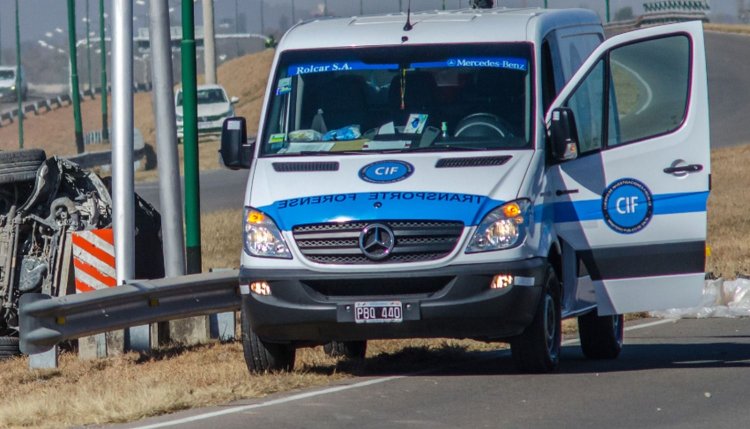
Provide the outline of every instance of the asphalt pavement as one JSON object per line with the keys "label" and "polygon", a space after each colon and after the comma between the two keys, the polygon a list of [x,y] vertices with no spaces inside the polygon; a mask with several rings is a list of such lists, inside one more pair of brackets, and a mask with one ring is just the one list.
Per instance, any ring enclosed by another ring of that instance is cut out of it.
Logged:
{"label": "asphalt pavement", "polygon": [[619,359],[611,361],[591,361],[584,358],[575,340],[568,340],[563,350],[560,372],[555,374],[525,375],[517,373],[508,352],[487,352],[462,363],[443,361],[419,374],[395,374],[385,377],[358,377],[326,388],[282,394],[263,399],[242,401],[218,407],[196,409],[112,428],[144,428],[172,427],[186,429],[213,427],[228,429],[254,427],[303,428],[493,428],[742,428],[750,423],[750,402],[747,397],[747,387],[750,380],[750,319],[687,319],[677,321],[643,320],[628,324],[624,349]]}

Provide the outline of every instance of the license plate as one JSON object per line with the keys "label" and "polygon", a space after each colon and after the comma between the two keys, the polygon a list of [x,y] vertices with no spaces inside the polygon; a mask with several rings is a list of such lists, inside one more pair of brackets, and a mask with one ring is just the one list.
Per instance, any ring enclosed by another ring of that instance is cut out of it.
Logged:
{"label": "license plate", "polygon": [[403,321],[403,316],[402,303],[399,301],[375,301],[373,302],[355,302],[354,311],[355,309],[355,323],[399,323]]}

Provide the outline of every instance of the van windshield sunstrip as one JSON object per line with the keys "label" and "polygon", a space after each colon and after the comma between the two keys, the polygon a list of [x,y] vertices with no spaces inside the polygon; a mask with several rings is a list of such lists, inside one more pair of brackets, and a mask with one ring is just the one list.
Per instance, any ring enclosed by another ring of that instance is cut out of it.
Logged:
{"label": "van windshield sunstrip", "polygon": [[341,154],[345,153],[471,150],[529,149],[531,140],[531,110],[533,103],[530,45],[525,43],[510,44],[434,45],[409,46],[397,49],[371,48],[286,51],[280,58],[267,111],[261,150],[261,156]]}

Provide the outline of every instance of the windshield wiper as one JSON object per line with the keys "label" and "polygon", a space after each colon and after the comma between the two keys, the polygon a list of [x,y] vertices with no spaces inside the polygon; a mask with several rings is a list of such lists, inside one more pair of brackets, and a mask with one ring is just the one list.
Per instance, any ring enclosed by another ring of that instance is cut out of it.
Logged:
{"label": "windshield wiper", "polygon": [[432,152],[455,151],[480,151],[491,150],[494,148],[478,147],[467,146],[445,145],[439,146],[415,147],[403,151],[406,152]]}

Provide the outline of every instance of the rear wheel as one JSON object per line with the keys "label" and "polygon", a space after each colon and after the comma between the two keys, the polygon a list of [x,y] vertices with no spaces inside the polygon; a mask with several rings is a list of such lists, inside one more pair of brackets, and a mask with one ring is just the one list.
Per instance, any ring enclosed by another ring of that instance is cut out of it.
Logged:
{"label": "rear wheel", "polygon": [[21,182],[33,180],[39,167],[46,159],[46,155],[43,149],[28,149],[20,151],[0,151],[0,184],[5,184]]}
{"label": "rear wheel", "polygon": [[329,356],[334,357],[343,357],[349,359],[364,359],[366,354],[367,342],[365,341],[332,341],[325,344],[323,348],[325,353]]}
{"label": "rear wheel", "polygon": [[618,357],[622,348],[624,325],[624,320],[622,315],[598,316],[597,312],[593,311],[578,318],[579,333],[580,341],[583,353],[588,359],[614,359]]}
{"label": "rear wheel", "polygon": [[19,337],[0,337],[0,360],[20,355],[21,353],[19,347]]}
{"label": "rear wheel", "polygon": [[560,286],[553,269],[549,268],[541,299],[532,323],[518,336],[511,341],[511,349],[513,360],[520,371],[533,373],[542,373],[555,371],[559,365],[561,346],[561,313]]}
{"label": "rear wheel", "polygon": [[284,344],[267,342],[258,337],[253,331],[247,315],[244,310],[242,313],[242,334],[243,352],[248,370],[252,373],[262,373],[267,372],[290,371],[293,369],[296,355],[296,351],[295,347],[289,344]]}

